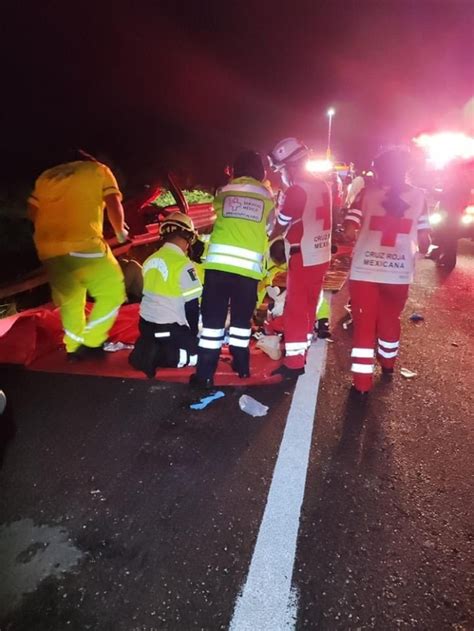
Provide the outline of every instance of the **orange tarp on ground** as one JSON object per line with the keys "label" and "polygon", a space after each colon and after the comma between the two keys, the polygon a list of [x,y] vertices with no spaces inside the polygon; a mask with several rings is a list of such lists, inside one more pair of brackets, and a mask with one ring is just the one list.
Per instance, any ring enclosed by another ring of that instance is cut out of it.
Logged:
{"label": "orange tarp on ground", "polygon": [[[128,363],[129,349],[105,354],[105,359],[90,359],[74,363],[68,362],[62,343],[62,330],[58,310],[51,305],[42,308],[25,311],[14,316],[0,320],[0,363],[7,363],[25,365],[28,369],[49,372],[142,379],[146,379],[144,374],[132,368]],[[230,368],[230,355],[225,347],[222,352],[215,378],[216,386],[232,385],[239,386],[277,383],[280,378],[271,376],[271,372],[280,364],[268,358],[263,352],[256,348],[251,342],[251,378],[241,380]],[[124,305],[109,336],[110,341],[133,344],[138,336],[138,304]],[[186,383],[195,369],[191,368],[175,369],[171,368],[157,370],[156,379],[174,382]]]}

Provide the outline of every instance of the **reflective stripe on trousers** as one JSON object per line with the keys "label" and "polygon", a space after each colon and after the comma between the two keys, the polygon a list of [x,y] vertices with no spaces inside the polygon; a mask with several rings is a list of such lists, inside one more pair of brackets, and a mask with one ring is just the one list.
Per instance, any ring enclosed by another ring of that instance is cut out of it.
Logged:
{"label": "reflective stripe on trousers", "polygon": [[220,349],[224,341],[225,328],[214,328],[204,327],[201,332],[199,342],[199,347],[204,349],[215,350],[220,350]]}
{"label": "reflective stripe on trousers", "polygon": [[386,341],[379,338],[378,341],[378,347],[377,351],[379,356],[389,359],[397,357],[398,353],[399,345],[399,341],[391,342]]}
{"label": "reflective stripe on trousers", "polygon": [[289,357],[301,355],[304,356],[306,353],[308,346],[308,341],[303,342],[295,342],[285,343],[285,354]]}
{"label": "reflective stripe on trousers", "polygon": [[243,328],[231,326],[229,329],[229,346],[239,347],[242,348],[246,348],[249,346],[251,334],[251,328]]}
{"label": "reflective stripe on trousers", "polygon": [[66,336],[78,343],[81,344],[84,342],[84,338],[75,334],[68,330],[64,329],[65,336]]}
{"label": "reflective stripe on trousers", "polygon": [[373,364],[369,364],[353,363],[351,366],[351,370],[353,373],[362,374],[373,374],[374,370],[374,366]]}
{"label": "reflective stripe on trousers", "polygon": [[[119,307],[125,299],[125,291],[122,270],[108,247],[104,254],[75,252],[45,260],[44,264],[52,290],[53,300],[60,310],[62,324],[64,331],[64,341],[67,352],[74,352],[80,344],[92,347],[99,347],[105,341],[117,315]],[[87,324],[85,315],[86,291],[95,300]]]}
{"label": "reflective stripe on trousers", "polygon": [[353,348],[351,353],[351,357],[355,358],[359,358],[372,359],[374,356],[374,349],[372,348]]}
{"label": "reflective stripe on trousers", "polygon": [[[351,366],[351,370],[353,373],[364,374],[372,374],[374,371],[374,358],[375,354],[373,348],[368,348],[354,347],[351,352],[351,357],[355,360]],[[359,360],[366,360],[365,362]]]}

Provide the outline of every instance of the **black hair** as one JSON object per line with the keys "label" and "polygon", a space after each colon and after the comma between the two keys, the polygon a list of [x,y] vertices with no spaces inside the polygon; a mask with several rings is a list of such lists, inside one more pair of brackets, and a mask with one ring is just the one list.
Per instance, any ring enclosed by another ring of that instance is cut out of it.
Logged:
{"label": "black hair", "polygon": [[195,236],[193,232],[176,227],[174,229],[166,231],[160,235],[164,241],[170,241],[177,237],[182,238],[189,242],[192,242]]}
{"label": "black hair", "polygon": [[239,154],[234,161],[233,166],[233,178],[246,177],[251,177],[262,182],[265,177],[265,168],[261,157],[258,152],[251,150],[247,150]]}
{"label": "black hair", "polygon": [[380,183],[385,184],[389,186],[382,204],[387,214],[396,217],[403,217],[405,212],[410,207],[400,196],[402,192],[406,187],[406,174],[410,167],[410,155],[407,150],[399,148],[394,148],[383,152],[374,159],[373,166]]}
{"label": "black hair", "polygon": [[378,178],[379,179],[388,182],[393,181],[394,184],[404,182],[406,174],[410,167],[410,155],[407,150],[399,148],[394,148],[382,152],[374,158],[373,165],[374,170]]}
{"label": "black hair", "polygon": [[274,241],[271,245],[269,249],[270,258],[278,265],[281,265],[286,262],[286,258],[284,240],[283,238],[279,238]]}

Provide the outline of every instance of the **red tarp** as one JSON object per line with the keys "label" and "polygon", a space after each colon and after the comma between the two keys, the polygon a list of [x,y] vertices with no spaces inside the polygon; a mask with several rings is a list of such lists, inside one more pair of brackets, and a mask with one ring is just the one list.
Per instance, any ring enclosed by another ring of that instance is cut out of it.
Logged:
{"label": "red tarp", "polygon": [[[51,372],[142,379],[146,379],[144,374],[133,369],[128,363],[129,350],[107,353],[104,359],[91,359],[73,363],[68,362],[62,343],[62,330],[58,311],[52,305],[26,311],[10,317],[0,320],[0,363],[8,363],[25,365],[32,370]],[[216,386],[232,385],[239,386],[277,383],[281,378],[271,376],[271,372],[280,364],[270,359],[251,343],[251,378],[242,380],[230,369],[230,355],[225,347],[222,352],[215,379]],[[138,336],[138,303],[123,306],[109,336],[110,341],[133,344]],[[190,367],[182,369],[159,369],[156,374],[156,379],[166,381],[186,383],[195,369]]]}

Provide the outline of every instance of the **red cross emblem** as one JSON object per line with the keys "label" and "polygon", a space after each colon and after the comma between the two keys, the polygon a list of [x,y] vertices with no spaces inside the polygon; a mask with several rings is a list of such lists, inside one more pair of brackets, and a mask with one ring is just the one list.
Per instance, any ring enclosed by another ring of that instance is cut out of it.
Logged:
{"label": "red cross emblem", "polygon": [[238,198],[234,197],[236,198],[232,198],[231,203],[231,207],[233,212],[234,212],[238,211],[241,207],[242,205]]}
{"label": "red cross emblem", "polygon": [[370,230],[382,232],[381,241],[381,245],[384,246],[394,247],[396,244],[396,239],[399,234],[408,234],[410,231],[413,223],[412,219],[401,217],[395,217],[389,214],[382,216],[373,216],[371,217],[369,226]]}
{"label": "red cross emblem", "polygon": [[327,194],[323,194],[323,205],[316,208],[316,219],[323,220],[323,230],[331,230],[331,213],[329,197]]}

